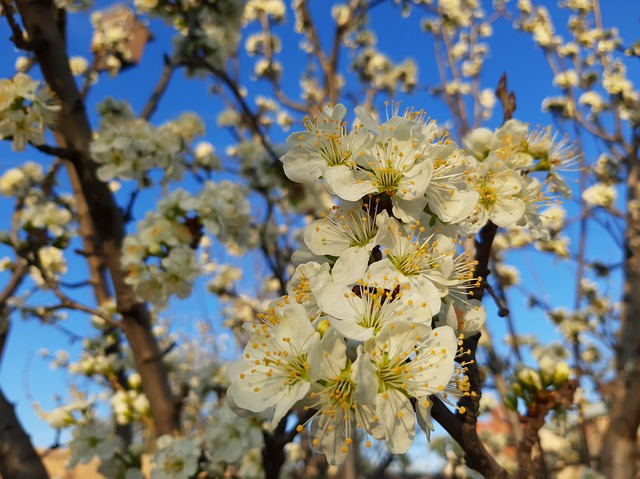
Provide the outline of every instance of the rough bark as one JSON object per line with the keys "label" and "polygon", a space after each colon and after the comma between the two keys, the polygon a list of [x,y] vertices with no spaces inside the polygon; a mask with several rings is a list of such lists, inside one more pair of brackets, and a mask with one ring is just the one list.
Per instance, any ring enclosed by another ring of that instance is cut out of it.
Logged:
{"label": "rough bark", "polygon": [[[0,476],[4,479],[48,479],[48,475],[43,465],[40,457],[35,451],[29,437],[24,430],[15,414],[13,407],[8,401],[0,388]],[[0,317],[10,315],[11,310],[7,305],[7,300],[12,297],[19,287],[26,273],[26,263],[19,259],[15,266],[11,279],[0,294]],[[0,327],[0,366],[3,355],[4,349],[10,330],[10,323],[6,323],[6,327]]]}
{"label": "rough bark", "polygon": [[[49,479],[40,457],[36,452],[29,438],[15,414],[13,405],[9,402],[0,387],[0,476],[4,479]],[[22,274],[18,273],[3,292],[0,301],[0,314],[9,314],[6,305],[6,299],[11,296],[20,283]],[[0,332],[0,361],[2,358],[2,354],[9,332],[9,326],[4,330]],[[24,267],[21,262],[18,268]]]}
{"label": "rough bark", "polygon": [[97,179],[96,168],[89,155],[89,146],[91,139],[91,130],[83,100],[70,71],[63,33],[58,27],[55,20],[55,8],[50,0],[18,0],[16,3],[26,29],[37,60],[47,83],[60,99],[62,108],[57,129],[68,148],[77,153],[67,160],[76,175],[94,227],[91,233],[96,244],[100,245],[105,267],[109,272],[115,292],[118,309],[123,318],[123,329],[132,350],[145,393],[149,400],[152,417],[158,435],[169,433],[178,428],[177,405],[171,392],[167,372],[158,344],[151,332],[151,322],[148,309],[137,301],[131,288],[124,282],[125,274],[121,267],[120,252],[125,233],[122,214],[106,184]]}
{"label": "rough bark", "polygon": [[29,438],[16,417],[13,406],[4,395],[0,388],[0,475],[4,479],[50,479],[37,453],[33,447]]}
{"label": "rough bark", "polygon": [[547,393],[538,399],[535,404],[529,407],[527,415],[522,417],[523,429],[517,448],[517,456],[519,468],[517,479],[545,479],[549,477],[549,472],[545,463],[540,442],[539,431],[545,424],[547,413],[559,406],[569,409],[574,402],[574,394],[578,386],[578,380],[568,380],[560,389]]}
{"label": "rough bark", "polygon": [[636,149],[628,160],[627,195],[627,214],[625,278],[621,316],[621,326],[616,354],[616,378],[613,382],[610,415],[610,423],[604,437],[599,459],[599,468],[605,477],[612,479],[636,479],[638,475],[638,460],[640,456],[638,449],[638,429],[640,425],[640,211],[636,203],[640,200],[640,163],[638,159]]}

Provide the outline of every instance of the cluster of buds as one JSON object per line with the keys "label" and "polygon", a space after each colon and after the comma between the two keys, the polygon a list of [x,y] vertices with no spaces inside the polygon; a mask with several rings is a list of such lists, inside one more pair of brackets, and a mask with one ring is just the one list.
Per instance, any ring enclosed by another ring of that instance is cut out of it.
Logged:
{"label": "cluster of buds", "polygon": [[552,392],[560,389],[569,379],[570,369],[567,363],[563,362],[556,362],[547,356],[540,358],[538,368],[534,368],[528,367],[521,363],[517,366],[514,374],[512,378],[510,390],[504,399],[506,407],[517,412],[519,399],[523,400],[528,410],[537,403],[547,398]]}

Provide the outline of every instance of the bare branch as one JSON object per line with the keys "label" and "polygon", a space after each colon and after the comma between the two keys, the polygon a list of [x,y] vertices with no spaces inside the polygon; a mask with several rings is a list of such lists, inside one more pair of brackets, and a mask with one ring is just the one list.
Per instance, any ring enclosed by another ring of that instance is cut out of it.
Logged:
{"label": "bare branch", "polygon": [[[88,240],[91,246],[87,251],[102,253],[102,258],[95,256],[102,264],[95,264],[100,268],[105,268],[110,274],[119,312],[122,316],[122,325],[142,380],[142,387],[149,401],[156,435],[168,434],[177,429],[179,421],[169,381],[167,368],[162,359],[157,340],[151,330],[151,318],[148,308],[138,300],[130,285],[125,282],[126,272],[122,269],[121,248],[125,233],[121,212],[108,186],[99,180],[96,173],[97,167],[90,157],[89,147],[92,137],[92,131],[86,112],[86,107],[70,70],[64,34],[57,25],[51,0],[15,0],[29,36],[34,42],[34,52],[46,82],[60,100],[61,109],[57,132],[63,145],[81,152],[78,157],[65,163],[77,189],[73,191],[85,202],[87,217],[86,230],[82,231],[83,240]],[[102,295],[105,291],[95,291]]]}
{"label": "bare branch", "polygon": [[22,427],[15,413],[13,405],[8,400],[0,388],[0,475],[6,479],[49,479],[48,475],[28,436]]}
{"label": "bare branch", "polygon": [[149,99],[145,105],[139,117],[148,121],[155,112],[162,97],[166,91],[170,82],[172,76],[179,64],[176,60],[165,55],[163,69],[160,78]]}
{"label": "bare branch", "polygon": [[280,165],[279,156],[273,149],[266,136],[262,131],[258,122],[256,114],[252,112],[240,90],[234,81],[229,76],[226,72],[213,66],[204,59],[196,58],[182,59],[179,64],[197,68],[201,68],[208,71],[223,82],[232,93],[235,99],[239,105],[250,130],[258,137],[261,143],[271,158],[274,165]]}
{"label": "bare branch", "polygon": [[549,477],[544,461],[541,457],[535,460],[532,456],[534,445],[540,447],[540,440],[537,432],[544,426],[547,413],[559,406],[570,408],[573,403],[573,397],[578,385],[577,381],[573,380],[567,380],[559,390],[547,392],[537,400],[535,404],[529,408],[527,415],[521,419],[524,425],[522,437],[518,445],[517,455],[518,455],[519,472],[518,479],[536,479]]}
{"label": "bare branch", "polygon": [[2,5],[3,13],[12,32],[11,41],[15,44],[18,49],[25,50],[32,50],[33,46],[30,40],[27,39],[24,32],[20,26],[16,21],[14,17],[15,10],[14,3],[8,0],[0,0],[0,5]]}

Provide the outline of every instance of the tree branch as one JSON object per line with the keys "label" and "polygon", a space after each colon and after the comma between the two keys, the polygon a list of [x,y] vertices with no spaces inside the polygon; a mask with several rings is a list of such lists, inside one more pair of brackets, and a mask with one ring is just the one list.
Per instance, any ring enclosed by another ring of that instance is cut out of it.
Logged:
{"label": "tree branch", "polygon": [[15,413],[13,405],[8,400],[0,388],[0,475],[5,479],[50,479],[28,436],[22,427]]}
{"label": "tree branch", "polygon": [[538,461],[534,461],[532,454],[533,447],[540,444],[540,440],[537,432],[544,426],[547,413],[559,406],[570,408],[573,403],[573,396],[578,386],[578,382],[574,380],[568,380],[564,384],[558,391],[544,392],[544,396],[539,398],[534,405],[529,408],[527,415],[521,419],[524,425],[522,437],[519,442],[517,452],[519,468],[518,479],[544,479],[549,477],[546,467],[542,458]]}
{"label": "tree branch", "polygon": [[157,435],[167,434],[179,428],[179,420],[169,381],[167,368],[163,361],[157,341],[151,330],[151,319],[147,306],[138,301],[132,287],[125,282],[126,274],[121,265],[121,249],[125,234],[122,215],[108,186],[97,178],[96,165],[90,158],[89,146],[92,138],[92,132],[88,119],[84,102],[70,70],[64,35],[58,28],[53,14],[54,10],[51,0],[15,0],[29,36],[34,42],[34,53],[47,83],[61,101],[61,109],[58,130],[65,146],[79,152],[78,158],[67,160],[68,170],[79,189],[75,191],[86,204],[91,224],[86,223],[87,231],[82,231],[83,239],[88,241],[98,249],[90,248],[86,251],[102,253],[105,267],[109,271],[115,292],[118,309],[122,316],[122,326],[129,342],[144,391],[148,399]]}
{"label": "tree branch", "polygon": [[155,112],[161,99],[168,87],[172,76],[179,64],[180,63],[165,55],[164,62],[164,66],[160,78],[149,99],[145,105],[139,117],[148,121]]}

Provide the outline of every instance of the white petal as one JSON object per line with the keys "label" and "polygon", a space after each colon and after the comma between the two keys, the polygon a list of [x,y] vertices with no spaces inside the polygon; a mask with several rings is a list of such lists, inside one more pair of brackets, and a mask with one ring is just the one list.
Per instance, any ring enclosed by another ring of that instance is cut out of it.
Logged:
{"label": "white petal", "polygon": [[375,135],[379,134],[380,130],[380,125],[367,110],[360,106],[359,106],[354,109],[356,116],[365,128]]}
{"label": "white petal", "polygon": [[317,255],[325,255],[338,256],[350,245],[350,238],[346,235],[328,219],[314,220],[305,227],[304,236],[304,241],[311,252]]}
{"label": "white petal", "polygon": [[432,404],[431,400],[427,397],[420,399],[416,402],[416,412],[417,420],[418,424],[425,434],[428,441],[430,440],[431,431],[434,431],[435,429],[433,425],[432,418],[431,414]]}
{"label": "white petal", "polygon": [[324,169],[323,176],[330,190],[342,199],[350,201],[356,201],[364,197],[365,195],[376,191],[376,187],[372,185],[370,181],[359,181],[352,170],[343,165],[340,165]]}
{"label": "white petal", "polygon": [[298,154],[296,155],[296,150],[292,150],[282,157],[284,171],[287,177],[294,182],[312,184],[322,176],[323,167],[326,166],[326,161],[321,158]]}
{"label": "white petal", "polygon": [[370,257],[370,252],[366,249],[362,247],[349,247],[341,253],[332,270],[333,281],[344,284],[351,284],[363,277],[367,270]]}
{"label": "white petal", "polygon": [[394,197],[392,201],[393,205],[393,211],[394,215],[406,223],[413,223],[419,219],[427,203],[427,198],[422,197],[411,200],[405,200],[399,197]]}
{"label": "white petal", "polygon": [[314,449],[326,455],[327,461],[330,465],[338,466],[344,462],[348,454],[348,447],[345,447],[346,434],[345,427],[345,422],[341,420],[333,420],[329,414],[318,416],[312,423],[310,433],[313,438],[318,440],[317,444],[313,446]]}
{"label": "white petal", "polygon": [[271,424],[271,425],[274,430],[281,420],[294,405],[303,398],[304,398],[310,388],[310,383],[306,381],[299,381],[298,383],[286,389],[281,399],[276,403]]}
{"label": "white petal", "polygon": [[385,432],[386,441],[391,451],[395,454],[402,454],[406,452],[412,444],[415,433],[415,415],[409,399],[399,391],[394,389],[390,389],[376,396],[376,412],[379,417]]}
{"label": "white petal", "polygon": [[364,314],[364,304],[362,299],[354,294],[351,289],[343,284],[335,283],[329,283],[320,291],[317,297],[318,304],[323,311],[329,315],[342,320],[347,320],[357,322]]}
{"label": "white petal", "polygon": [[525,203],[521,200],[517,198],[498,198],[492,209],[488,215],[490,220],[496,225],[500,227],[505,227],[515,223],[521,218],[525,210]]}
{"label": "white petal", "polygon": [[244,379],[240,379],[229,386],[227,393],[238,407],[254,412],[262,412],[276,404],[281,398],[286,388],[284,386],[283,381],[271,380],[261,372],[250,376],[248,374]]}
{"label": "white petal", "polygon": [[419,198],[423,196],[431,180],[433,173],[433,164],[428,159],[411,167],[403,176],[399,184],[397,196],[405,200],[411,200]]}
{"label": "white petal", "polygon": [[373,327],[366,328],[353,321],[330,318],[329,320],[332,327],[336,329],[339,333],[349,339],[360,341],[365,341],[374,336],[375,331]]}
{"label": "white petal", "polygon": [[329,328],[325,333],[320,342],[318,347],[309,351],[308,360],[312,367],[309,373],[311,380],[315,381],[321,378],[334,378],[338,376],[344,368],[346,364],[347,354],[347,348],[343,337],[333,328]]}
{"label": "white petal", "polygon": [[480,331],[486,320],[486,311],[482,303],[476,299],[472,299],[465,303],[454,304],[455,309],[460,311],[461,315],[461,319],[460,332],[466,335],[470,335]]}
{"label": "white petal", "polygon": [[355,381],[357,385],[355,396],[355,400],[360,404],[374,405],[376,394],[378,390],[378,382],[376,373],[377,369],[375,365],[371,362],[369,354],[365,352],[361,345],[358,349],[358,356],[352,367],[352,377]]}
{"label": "white petal", "polygon": [[411,285],[413,290],[418,292],[428,304],[432,315],[436,315],[440,311],[442,303],[440,292],[436,287],[431,280],[423,276],[413,276],[408,278],[408,281]]}

